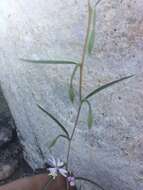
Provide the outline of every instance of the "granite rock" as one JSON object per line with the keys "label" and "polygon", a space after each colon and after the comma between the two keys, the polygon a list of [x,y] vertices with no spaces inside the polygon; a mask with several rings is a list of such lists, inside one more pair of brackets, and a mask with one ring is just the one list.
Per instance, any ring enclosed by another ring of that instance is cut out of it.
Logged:
{"label": "granite rock", "polygon": [[[143,0],[113,0],[107,1],[103,0],[97,7],[96,38],[96,42],[92,56],[88,58],[84,70],[84,95],[96,87],[115,79],[132,74],[136,75],[134,78],[119,84],[101,93],[90,100],[93,106],[94,116],[94,126],[91,131],[88,130],[86,120],[87,110],[86,106],[82,111],[77,131],[72,147],[70,166],[77,175],[88,177],[96,181],[107,190],[139,190],[143,189],[142,172],[143,168],[141,135],[143,132],[143,92],[142,88],[143,84],[143,32]],[[47,159],[49,155],[48,145],[54,137],[61,132],[57,125],[37,108],[36,102],[42,104],[46,109],[54,114],[67,128],[71,133],[77,108],[77,100],[73,106],[68,99],[67,86],[73,66],[49,66],[37,65],[21,62],[18,58],[43,59],[68,59],[76,61],[80,61],[85,30],[87,13],[87,8],[86,1],[68,0],[23,0],[0,0],[0,10],[1,14],[0,19],[0,81],[6,98],[17,126],[19,138],[25,149],[25,157],[33,168],[41,167]],[[55,156],[65,157],[66,147],[65,143],[61,139],[54,149]],[[45,160],[42,160],[37,147],[37,140],[45,156]],[[74,81],[74,86],[78,89],[78,82]],[[88,185],[89,190],[95,188]]]}

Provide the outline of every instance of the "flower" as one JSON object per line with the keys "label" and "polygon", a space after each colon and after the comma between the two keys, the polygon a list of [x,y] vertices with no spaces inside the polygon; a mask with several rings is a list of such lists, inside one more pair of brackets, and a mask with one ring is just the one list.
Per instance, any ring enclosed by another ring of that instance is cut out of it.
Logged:
{"label": "flower", "polygon": [[59,174],[63,175],[61,176],[67,177],[67,172],[68,174],[67,170],[66,170],[62,167],[64,167],[64,162],[62,162],[59,158],[55,159],[52,155],[50,159],[48,159],[48,162],[51,167],[49,168],[48,169],[49,173],[50,171],[49,175],[53,177],[55,179],[58,175]]}
{"label": "flower", "polygon": [[72,186],[75,186],[75,177],[74,176],[70,176],[67,178],[70,185],[70,186],[74,187]]}

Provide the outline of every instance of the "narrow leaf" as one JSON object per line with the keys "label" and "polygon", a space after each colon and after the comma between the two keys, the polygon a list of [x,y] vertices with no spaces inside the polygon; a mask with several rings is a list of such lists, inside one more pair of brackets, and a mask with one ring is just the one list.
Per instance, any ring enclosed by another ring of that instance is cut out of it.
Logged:
{"label": "narrow leaf", "polygon": [[49,149],[53,147],[56,143],[58,139],[62,137],[63,138],[68,139],[66,140],[70,140],[67,136],[63,135],[59,135],[50,143],[49,148]]}
{"label": "narrow leaf", "polygon": [[91,129],[93,125],[93,114],[91,109],[89,109],[88,118],[88,128]]}
{"label": "narrow leaf", "polygon": [[122,81],[130,78],[134,76],[135,75],[131,75],[131,76],[124,77],[119,79],[106,84],[96,89],[86,96],[83,100],[83,101],[87,99],[101,91],[113,85]]}
{"label": "narrow leaf", "polygon": [[24,59],[20,59],[21,61],[33,63],[40,64],[71,64],[78,65],[80,64],[72,61],[58,60],[34,60]]}
{"label": "narrow leaf", "polygon": [[90,55],[92,51],[94,46],[95,38],[95,29],[96,15],[96,11],[95,7],[94,9],[90,7],[90,9],[88,9],[92,12],[90,13],[91,15],[91,23],[90,30],[88,36],[88,45],[87,46],[88,52]]}
{"label": "narrow leaf", "polygon": [[74,89],[72,85],[70,85],[69,92],[69,97],[72,103],[74,102],[75,94]]}
{"label": "narrow leaf", "polygon": [[76,177],[76,180],[80,180],[88,182],[94,185],[102,190],[106,190],[105,189],[95,182],[89,179],[82,177]]}
{"label": "narrow leaf", "polygon": [[88,128],[91,129],[93,125],[93,115],[92,108],[90,102],[86,99],[81,102],[84,103],[84,102],[87,103],[89,109],[88,114],[87,122],[88,124]]}
{"label": "narrow leaf", "polygon": [[38,104],[37,104],[40,109],[45,113],[58,124],[58,126],[62,129],[65,134],[66,134],[67,138],[69,138],[69,134],[65,127],[50,113],[43,108],[43,107]]}
{"label": "narrow leaf", "polygon": [[69,95],[69,97],[72,103],[74,102],[75,94],[74,88],[73,85],[73,80],[77,70],[79,66],[80,65],[76,65],[72,73],[70,81]]}
{"label": "narrow leaf", "polygon": [[91,54],[92,50],[94,46],[95,38],[95,32],[96,31],[92,30],[89,35],[88,48],[88,54]]}

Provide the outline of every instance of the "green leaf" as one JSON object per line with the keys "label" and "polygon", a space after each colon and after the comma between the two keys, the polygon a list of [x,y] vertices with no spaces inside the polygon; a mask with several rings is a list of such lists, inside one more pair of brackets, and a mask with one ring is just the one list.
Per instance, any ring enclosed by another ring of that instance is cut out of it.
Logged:
{"label": "green leaf", "polygon": [[43,108],[41,105],[37,104],[40,109],[45,113],[58,124],[58,126],[62,129],[65,134],[66,134],[67,138],[70,138],[69,135],[68,131],[66,129],[54,116]]}
{"label": "green leaf", "polygon": [[88,128],[91,129],[93,125],[93,114],[91,105],[89,101],[85,99],[85,100],[82,101],[82,103],[86,102],[87,103],[89,108],[87,121],[88,125]]}
{"label": "green leaf", "polygon": [[73,86],[71,85],[70,84],[69,93],[69,97],[72,103],[74,102],[75,95]]}
{"label": "green leaf", "polygon": [[106,84],[96,89],[86,96],[83,100],[83,101],[86,100],[92,96],[107,88],[113,85],[122,81],[130,78],[134,76],[135,75],[129,75],[131,76],[124,77],[119,79]]}
{"label": "green leaf", "polygon": [[75,177],[76,180],[80,180],[88,182],[94,185],[102,190],[106,190],[105,189],[95,182],[87,178],[81,177]]}
{"label": "green leaf", "polygon": [[69,141],[70,140],[67,136],[63,135],[58,135],[51,143],[49,146],[49,149],[53,147],[56,143],[58,139],[62,137],[63,138],[67,139]]}
{"label": "green leaf", "polygon": [[92,30],[89,35],[88,48],[88,54],[91,54],[94,46],[95,38],[95,32],[96,31]]}
{"label": "green leaf", "polygon": [[73,80],[76,72],[79,66],[80,65],[76,65],[72,73],[70,81],[69,95],[69,96],[72,103],[74,102],[75,94],[75,93],[73,85]]}
{"label": "green leaf", "polygon": [[71,64],[78,65],[80,64],[72,61],[58,60],[34,60],[24,59],[20,59],[21,61],[33,63],[40,64]]}
{"label": "green leaf", "polygon": [[88,45],[87,46],[88,52],[90,55],[92,51],[94,46],[95,38],[95,29],[96,15],[96,11],[95,7],[94,9],[90,7],[90,9],[89,9],[91,13],[90,12],[91,16],[91,23],[90,30],[88,36]]}
{"label": "green leaf", "polygon": [[88,128],[91,129],[93,125],[93,116],[92,109],[89,109],[88,118]]}

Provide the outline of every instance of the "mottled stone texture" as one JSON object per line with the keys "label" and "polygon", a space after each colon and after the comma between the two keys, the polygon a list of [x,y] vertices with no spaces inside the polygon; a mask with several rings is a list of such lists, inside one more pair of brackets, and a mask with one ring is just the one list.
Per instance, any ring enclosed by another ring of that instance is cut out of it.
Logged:
{"label": "mottled stone texture", "polygon": [[[87,176],[100,184],[107,190],[139,190],[143,189],[143,104],[143,32],[143,0],[103,0],[97,8],[96,39],[96,44],[92,56],[87,59],[87,63],[84,69],[84,94],[86,94],[94,88],[112,80],[131,74],[136,74],[134,78],[113,87],[101,93],[91,100],[93,107],[95,120],[93,129],[89,131],[86,124],[87,107],[85,106],[82,111],[77,132],[73,143],[71,159],[71,167],[75,170],[77,175]],[[41,166],[43,162],[39,156],[34,135],[36,135],[39,143],[46,157],[48,157],[48,145],[55,136],[61,132],[57,125],[37,108],[36,102],[41,103],[47,110],[52,112],[67,128],[70,132],[73,125],[77,107],[77,102],[73,107],[68,98],[67,85],[73,66],[44,66],[21,62],[18,58],[49,59],[68,59],[78,61],[81,56],[83,42],[85,31],[87,11],[86,0],[25,0],[0,0],[0,80],[3,90],[16,123],[21,141],[25,148],[25,156],[33,168]],[[66,149],[61,139],[54,150],[55,154],[64,157]],[[75,82],[75,86],[78,87],[78,82]],[[88,185],[89,190],[94,188]]]}

